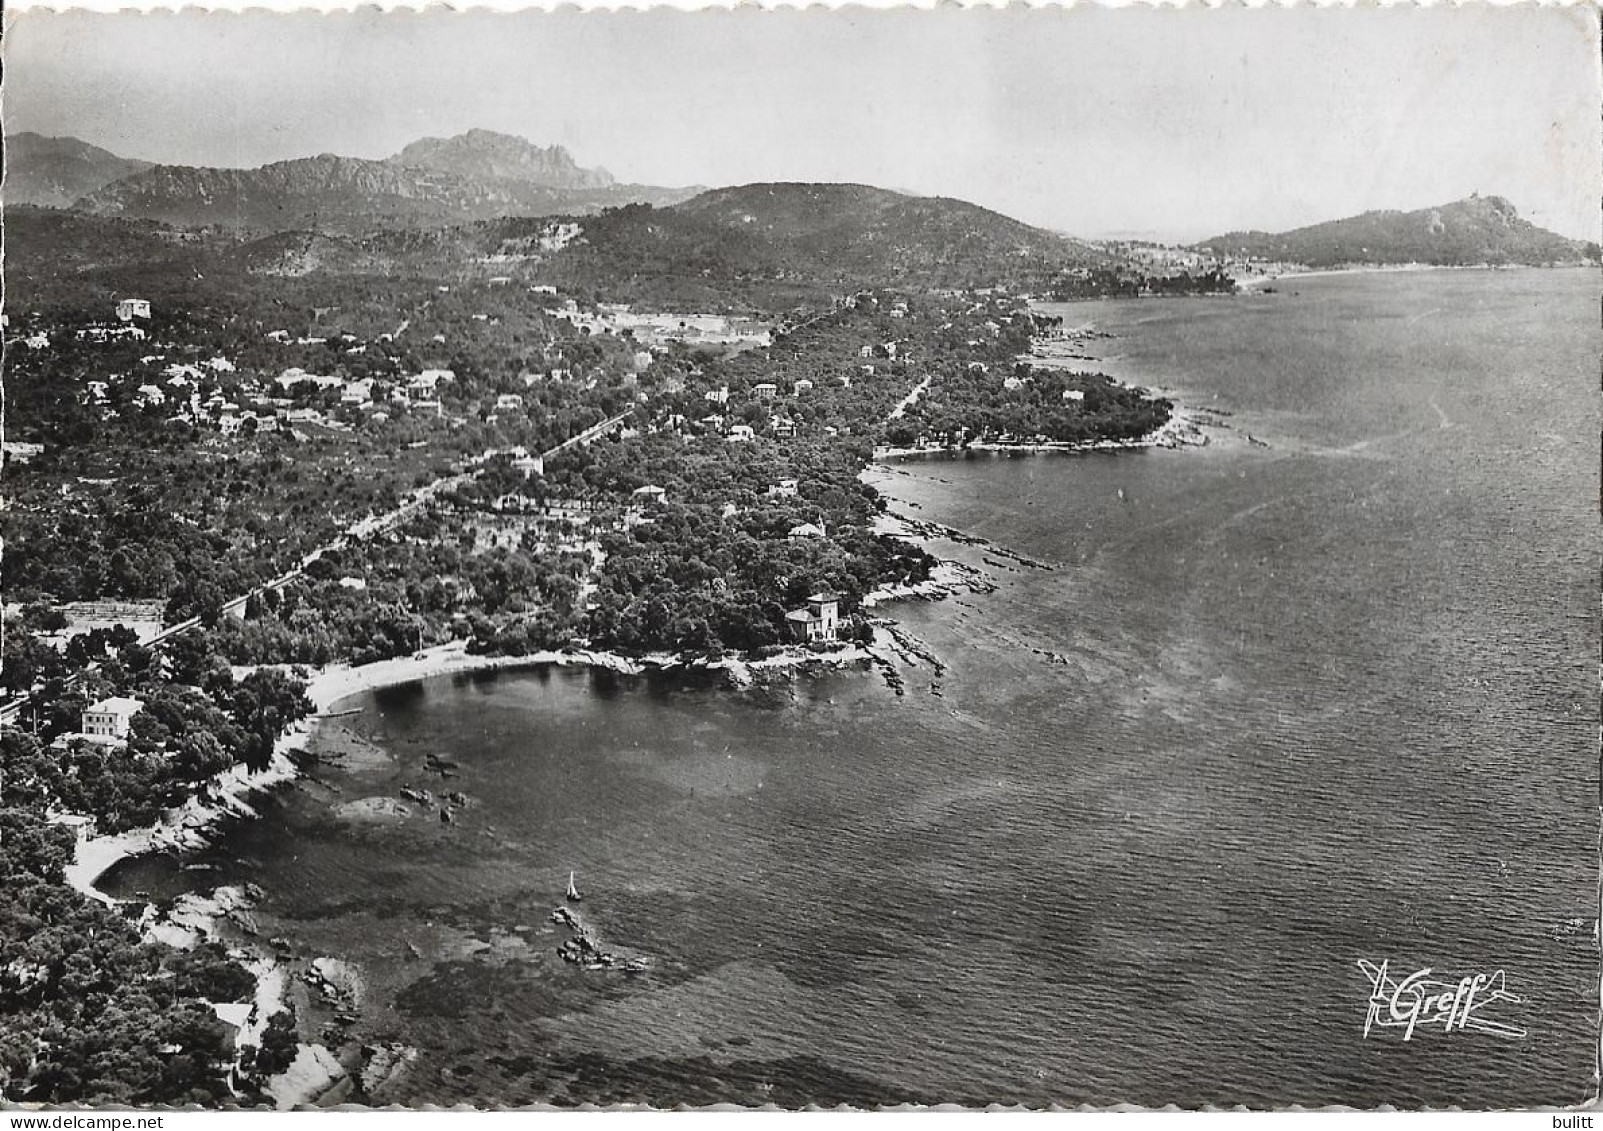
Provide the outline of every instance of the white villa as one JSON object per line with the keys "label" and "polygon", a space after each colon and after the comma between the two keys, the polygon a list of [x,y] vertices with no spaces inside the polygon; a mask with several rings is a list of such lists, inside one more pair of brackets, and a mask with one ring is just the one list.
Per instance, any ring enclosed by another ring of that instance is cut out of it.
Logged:
{"label": "white villa", "polygon": [[101,740],[122,741],[128,737],[132,717],[144,708],[144,703],[137,699],[126,697],[111,697],[97,702],[86,708],[82,715],[82,733],[88,737]]}
{"label": "white villa", "polygon": [[821,592],[808,597],[808,608],[795,610],[786,613],[786,620],[797,642],[832,641],[838,639],[838,599],[833,593]]}

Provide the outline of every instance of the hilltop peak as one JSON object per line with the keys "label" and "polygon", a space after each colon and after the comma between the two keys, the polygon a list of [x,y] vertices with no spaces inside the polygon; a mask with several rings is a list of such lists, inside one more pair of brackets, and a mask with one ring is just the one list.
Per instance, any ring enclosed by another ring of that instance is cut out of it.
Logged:
{"label": "hilltop peak", "polygon": [[408,145],[388,160],[394,164],[449,173],[476,179],[517,181],[548,188],[569,189],[608,187],[615,182],[606,170],[585,168],[577,164],[567,149],[560,145],[540,146],[522,137],[479,128],[473,128],[449,138],[425,137]]}
{"label": "hilltop peak", "polygon": [[55,207],[66,207],[79,197],[114,181],[150,167],[150,162],[126,158],[71,136],[56,137],[20,130],[5,137],[5,201],[9,204],[37,204]]}
{"label": "hilltop peak", "polygon": [[1442,205],[1406,212],[1394,210],[1372,211],[1279,234],[1260,232],[1232,232],[1198,245],[1221,254],[1326,267],[1368,263],[1386,264],[1415,263],[1442,265],[1579,263],[1597,258],[1597,247],[1544,230],[1521,217],[1513,202],[1499,195],[1474,195]]}

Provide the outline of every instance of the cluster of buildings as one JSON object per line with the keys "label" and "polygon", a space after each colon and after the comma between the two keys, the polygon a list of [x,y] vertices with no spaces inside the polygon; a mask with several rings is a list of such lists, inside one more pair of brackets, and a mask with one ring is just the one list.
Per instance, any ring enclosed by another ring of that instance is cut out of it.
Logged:
{"label": "cluster of buildings", "polygon": [[[747,423],[726,424],[726,416],[721,413],[712,413],[696,422],[704,429],[722,433],[728,442],[752,442],[756,436],[756,427]],[[770,411],[765,429],[778,439],[787,439],[795,436],[797,429],[796,421],[782,412]],[[780,391],[777,383],[761,382],[750,387],[749,396],[752,401],[761,404],[771,404],[780,400]],[[732,395],[727,385],[703,393],[703,400],[720,407],[727,406]],[[815,382],[804,378],[794,381],[790,391],[790,398],[800,399],[815,389]],[[835,435],[837,430],[832,427],[825,427],[825,435]],[[850,378],[842,378],[843,384],[849,386]]]}
{"label": "cluster of buildings", "polygon": [[[312,373],[298,367],[287,368],[267,383],[249,374],[229,378],[226,389],[218,378],[235,372],[234,364],[221,356],[197,363],[167,363],[152,377],[109,374],[105,379],[87,381],[79,396],[82,404],[101,407],[106,418],[116,414],[111,395],[115,386],[133,384],[131,403],[142,410],[165,410],[173,423],[211,428],[226,436],[244,432],[267,433],[309,424],[337,431],[349,430],[349,425],[327,415],[327,398],[316,394],[331,394],[337,405],[371,414],[374,420],[386,419],[393,408],[443,415],[439,389],[456,378],[450,369],[432,369],[391,380]],[[143,365],[156,366],[167,360],[163,354],[150,354],[140,360]]]}
{"label": "cluster of buildings", "polygon": [[[1166,272],[1208,270],[1225,266],[1225,260],[1206,249],[1200,251],[1182,247],[1165,245],[1149,241],[1112,241],[1104,246],[1119,257],[1154,272]],[[1088,270],[1083,277],[1090,277]]]}
{"label": "cluster of buildings", "polygon": [[582,311],[572,299],[545,312],[591,334],[610,334],[621,337],[627,331],[637,341],[647,346],[662,345],[672,342],[725,345],[748,344],[762,346],[772,343],[772,333],[769,325],[754,319],[725,315],[633,312],[627,304],[600,304],[592,311]]}

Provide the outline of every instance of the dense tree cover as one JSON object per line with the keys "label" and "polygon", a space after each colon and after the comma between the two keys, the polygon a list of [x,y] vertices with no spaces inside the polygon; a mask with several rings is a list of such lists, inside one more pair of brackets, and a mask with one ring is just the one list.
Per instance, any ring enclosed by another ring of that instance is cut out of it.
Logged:
{"label": "dense tree cover", "polygon": [[[546,551],[536,540],[475,551],[477,540],[472,529],[477,511],[422,516],[397,533],[327,554],[306,577],[276,593],[271,592],[241,620],[223,618],[208,637],[217,649],[236,663],[325,664],[339,660],[359,664],[410,654],[418,648],[454,639],[472,639],[485,648],[498,639],[503,652],[566,646],[573,640],[582,610],[579,587],[588,562],[583,554]],[[340,584],[346,579],[361,580],[361,589]]]}
{"label": "dense tree cover", "polygon": [[858,185],[774,184],[715,190],[669,208],[629,205],[583,219],[584,236],[542,265],[548,276],[571,286],[600,286],[632,300],[659,303],[762,300],[773,310],[781,296],[815,302],[830,291],[893,285],[904,289],[967,288],[1007,283],[1026,289],[1039,287],[1056,271],[1102,258],[1086,246],[962,201],[912,196]]}
{"label": "dense tree cover", "polygon": [[1205,271],[1154,274],[1130,267],[1103,267],[1064,274],[1052,280],[1047,292],[1053,301],[1066,301],[1101,298],[1132,298],[1146,296],[1175,296],[1209,294],[1234,294],[1238,288],[1234,278],[1220,268],[1212,267]]}
{"label": "dense tree cover", "polygon": [[[40,742],[64,739],[63,749],[40,746],[30,758],[17,754],[4,765],[8,788],[25,792],[41,806],[95,816],[101,832],[116,832],[153,823],[163,810],[183,801],[216,774],[241,761],[255,770],[266,766],[279,733],[310,710],[302,682],[271,667],[252,672],[236,682],[225,660],[209,649],[208,639],[197,634],[173,658],[171,676],[154,666],[133,674],[109,656],[87,672],[81,686],[69,690],[59,678],[36,698],[49,706],[29,719]],[[85,705],[113,693],[137,697],[145,707],[132,717],[130,736],[126,744],[106,745],[75,737]]]}
{"label": "dense tree cover", "polygon": [[969,371],[949,375],[934,383],[906,415],[887,430],[887,442],[902,446],[926,442],[955,447],[978,441],[1048,442],[1077,444],[1140,439],[1169,419],[1173,405],[1167,399],[1151,397],[1142,390],[1119,385],[1111,378],[1097,373],[1067,372],[1020,364],[1001,372]]}
{"label": "dense tree cover", "polygon": [[873,535],[864,526],[832,526],[828,537],[786,538],[783,532],[813,511],[770,508],[726,519],[709,507],[663,507],[652,523],[604,540],[608,563],[590,620],[590,632],[597,644],[626,651],[660,650],[707,653],[728,649],[755,650],[787,641],[784,613],[801,605],[810,593],[828,589],[840,595],[842,615],[854,613],[864,594],[882,582],[923,581],[932,562],[920,549]]}
{"label": "dense tree cover", "polygon": [[214,946],[183,952],[143,942],[128,921],[109,909],[80,896],[64,884],[62,870],[71,857],[72,831],[43,821],[38,768],[51,760],[32,737],[14,729],[0,733],[0,756],[7,771],[0,779],[0,1061],[0,1095],[15,1101],[43,1100],[60,1103],[218,1103],[228,1097],[223,1076],[232,1056],[231,1029],[219,1021],[206,1002],[246,1000],[253,982]]}
{"label": "dense tree cover", "polygon": [[[37,735],[11,727],[0,732],[0,1096],[54,1102],[215,1104],[230,1097],[223,1081],[233,1054],[232,1032],[206,1003],[249,1000],[255,980],[214,944],[182,952],[144,942],[127,920],[71,890],[63,880],[75,837],[70,827],[49,823],[47,814],[61,811],[94,815],[97,832],[111,833],[150,824],[236,760],[262,765],[282,729],[309,709],[300,682],[272,668],[253,672],[236,681],[229,667],[197,638],[174,652],[166,677],[157,664],[133,672],[121,660],[139,647],[114,630],[74,637],[86,676],[74,691],[59,676],[40,698],[49,708],[32,718]],[[125,745],[102,745],[70,738],[62,749],[48,746],[50,738],[75,730],[85,704],[113,691],[135,696],[144,702]]]}

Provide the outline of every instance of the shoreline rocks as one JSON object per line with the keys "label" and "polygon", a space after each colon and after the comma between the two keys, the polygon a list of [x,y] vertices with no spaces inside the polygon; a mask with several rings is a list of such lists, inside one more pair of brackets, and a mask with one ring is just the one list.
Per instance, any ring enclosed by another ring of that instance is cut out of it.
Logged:
{"label": "shoreline rocks", "polygon": [[572,910],[565,906],[559,906],[551,913],[551,921],[570,931],[570,937],[558,946],[557,953],[565,961],[587,970],[617,969],[632,973],[647,970],[648,964],[644,958],[632,958],[617,952],[606,950],[597,942],[589,929]]}

